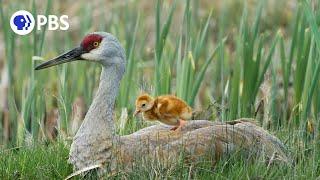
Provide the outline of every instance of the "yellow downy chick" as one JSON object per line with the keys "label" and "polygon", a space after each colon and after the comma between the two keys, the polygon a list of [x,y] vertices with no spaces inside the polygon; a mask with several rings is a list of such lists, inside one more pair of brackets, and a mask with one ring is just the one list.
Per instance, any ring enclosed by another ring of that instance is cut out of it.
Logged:
{"label": "yellow downy chick", "polygon": [[157,120],[165,124],[175,126],[170,130],[175,130],[179,129],[185,125],[187,120],[191,119],[192,115],[192,110],[190,106],[185,102],[177,97],[172,95],[164,95],[154,98],[147,94],[143,94],[137,98],[136,103],[136,110],[134,114],[135,115],[142,113],[144,120],[153,121]]}

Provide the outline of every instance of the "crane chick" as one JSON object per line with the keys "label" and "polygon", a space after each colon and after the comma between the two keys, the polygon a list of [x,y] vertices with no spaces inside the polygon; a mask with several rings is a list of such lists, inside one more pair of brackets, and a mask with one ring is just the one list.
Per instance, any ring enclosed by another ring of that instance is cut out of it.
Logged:
{"label": "crane chick", "polygon": [[165,124],[169,125],[174,126],[171,130],[175,130],[180,129],[186,124],[186,120],[191,119],[192,115],[192,110],[190,106],[185,102],[177,97],[172,95],[164,95],[154,98],[147,94],[144,94],[139,96],[136,100],[136,109],[134,113],[134,117],[141,112],[144,120],[153,121],[157,120]]}

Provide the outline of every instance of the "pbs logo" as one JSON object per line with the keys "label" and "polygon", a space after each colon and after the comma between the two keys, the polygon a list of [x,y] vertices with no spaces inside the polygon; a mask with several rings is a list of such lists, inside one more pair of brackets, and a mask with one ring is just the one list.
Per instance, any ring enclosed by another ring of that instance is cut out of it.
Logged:
{"label": "pbs logo", "polygon": [[36,23],[37,25],[37,30],[41,30],[41,27],[46,26],[44,25],[48,24],[48,30],[52,31],[53,30],[59,30],[57,29],[64,30],[68,30],[69,28],[68,17],[67,15],[63,15],[58,18],[56,15],[48,15],[48,18],[44,15],[37,15],[37,20],[36,22],[33,16],[30,12],[24,10],[20,10],[16,12],[11,16],[10,23],[11,29],[17,34],[22,35],[26,35],[30,33],[34,28]]}
{"label": "pbs logo", "polygon": [[35,20],[33,16],[30,12],[23,10],[21,10],[16,12],[11,16],[10,23],[11,29],[16,33],[20,35],[25,35],[30,33],[34,28],[35,24]]}

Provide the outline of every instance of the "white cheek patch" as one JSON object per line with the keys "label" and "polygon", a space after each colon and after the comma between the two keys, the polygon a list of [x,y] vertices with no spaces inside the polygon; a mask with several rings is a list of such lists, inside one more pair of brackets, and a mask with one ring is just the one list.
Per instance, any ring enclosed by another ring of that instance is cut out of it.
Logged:
{"label": "white cheek patch", "polygon": [[93,61],[98,61],[102,60],[103,57],[101,57],[102,55],[102,51],[101,53],[102,49],[99,47],[95,49],[94,49],[87,53],[82,54],[81,57],[82,58],[86,60]]}
{"label": "white cheek patch", "polygon": [[96,54],[89,52],[90,53],[85,53],[81,55],[81,58],[86,60],[93,61],[98,61],[99,60],[99,56]]}

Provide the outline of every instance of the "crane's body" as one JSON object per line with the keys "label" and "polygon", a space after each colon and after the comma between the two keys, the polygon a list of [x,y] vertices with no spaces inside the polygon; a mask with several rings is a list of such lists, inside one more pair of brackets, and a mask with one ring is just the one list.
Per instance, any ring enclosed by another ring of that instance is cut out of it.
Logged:
{"label": "crane's body", "polygon": [[203,120],[191,121],[178,133],[172,134],[166,127],[159,125],[148,127],[129,135],[123,136],[116,135],[114,130],[113,113],[115,101],[119,88],[120,82],[125,71],[126,63],[126,59],[124,50],[118,40],[111,34],[104,32],[94,32],[84,37],[80,45],[72,50],[57,57],[41,64],[34,69],[38,70],[64,63],[79,60],[84,60],[99,63],[102,67],[99,86],[97,92],[81,126],[73,139],[68,160],[73,164],[75,169],[80,170],[86,169],[90,167],[104,167],[103,170],[107,167],[112,171],[122,167],[128,170],[132,169],[138,160],[145,160],[149,159],[153,162],[158,161],[157,164],[167,165],[174,165],[179,159],[181,151],[187,152],[187,158],[195,159],[206,154],[214,156],[216,160],[222,155],[226,153],[237,152],[237,148],[241,148],[245,150],[247,154],[252,154],[258,152],[263,152],[268,158],[279,159],[283,161],[288,161],[289,159],[285,153],[283,144],[277,139],[259,127],[247,121],[240,120],[229,123],[215,123],[211,121]]}

